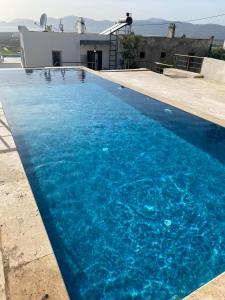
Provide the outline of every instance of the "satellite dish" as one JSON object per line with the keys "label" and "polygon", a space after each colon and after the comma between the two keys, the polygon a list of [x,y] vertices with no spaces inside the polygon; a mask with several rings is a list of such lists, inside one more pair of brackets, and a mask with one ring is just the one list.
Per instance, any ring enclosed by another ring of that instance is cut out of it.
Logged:
{"label": "satellite dish", "polygon": [[41,27],[46,29],[47,20],[47,16],[45,13],[41,15],[40,20],[40,25]]}

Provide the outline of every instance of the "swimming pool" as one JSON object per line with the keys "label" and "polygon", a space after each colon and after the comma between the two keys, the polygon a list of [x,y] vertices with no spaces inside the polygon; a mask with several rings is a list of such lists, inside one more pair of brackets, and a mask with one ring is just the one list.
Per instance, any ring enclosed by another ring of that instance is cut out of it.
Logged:
{"label": "swimming pool", "polygon": [[1,99],[29,180],[61,269],[67,287],[72,299],[147,299],[160,300],[181,298],[225,270],[225,129],[155,100],[81,70],[61,70],[0,71]]}

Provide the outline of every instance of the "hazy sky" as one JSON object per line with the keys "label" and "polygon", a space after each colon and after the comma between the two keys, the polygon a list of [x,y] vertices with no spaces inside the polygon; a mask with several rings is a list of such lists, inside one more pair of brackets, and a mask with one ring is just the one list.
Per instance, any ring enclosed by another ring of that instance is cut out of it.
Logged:
{"label": "hazy sky", "polygon": [[[185,20],[202,17],[225,13],[225,0],[142,0],[64,0],[0,0],[0,21],[8,21],[17,18],[29,18],[38,20],[41,13],[46,12],[48,16],[57,17],[68,15],[74,15],[99,19],[107,19],[116,20],[127,11],[132,12],[135,19],[144,19],[153,17],[174,20]],[[204,21],[204,23],[217,23],[225,25],[225,16],[208,21]]]}

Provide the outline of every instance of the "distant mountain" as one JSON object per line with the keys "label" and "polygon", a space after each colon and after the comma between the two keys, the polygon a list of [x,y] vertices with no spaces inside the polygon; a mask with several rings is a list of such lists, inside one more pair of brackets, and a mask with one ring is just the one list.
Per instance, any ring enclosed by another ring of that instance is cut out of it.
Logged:
{"label": "distant mountain", "polygon": [[[207,38],[214,35],[216,39],[225,40],[225,26],[220,25],[216,24],[202,24],[182,23],[177,24],[176,36],[180,36],[184,34],[188,37],[201,38]],[[154,24],[166,23],[170,22],[169,20],[157,19],[151,19],[145,20],[134,20],[133,30],[138,34],[148,35],[163,36],[167,35],[168,28],[168,24],[160,25],[154,25]],[[0,22],[0,32],[13,32],[17,31],[17,25],[23,25],[27,26],[31,30],[38,30],[38,26],[34,24],[34,20],[26,19],[16,19],[10,22]],[[100,32],[107,28],[111,26],[114,22],[107,20],[96,20],[88,18],[85,18],[87,30],[89,32]],[[74,16],[66,16],[62,18],[62,22],[64,26],[65,31],[71,32],[75,30],[75,25],[78,17]],[[58,30],[60,19],[48,17],[48,24],[53,26],[53,30]],[[150,24],[146,26],[145,24]]]}
{"label": "distant mountain", "polygon": [[[208,38],[212,36],[214,36],[216,40],[217,39],[221,40],[225,40],[225,26],[220,25],[216,24],[195,24],[189,23],[183,22],[185,23],[178,23],[176,29],[176,36],[182,36],[184,33],[187,37],[200,38]],[[148,20],[136,21],[134,24],[134,30],[137,34],[150,35],[155,35],[164,36],[167,34],[168,28],[168,24],[162,25],[155,25],[153,24],[168,23],[172,22],[172,21],[160,19],[150,19]],[[151,24],[147,26],[140,26],[144,24]]]}
{"label": "distant mountain", "polygon": [[[96,33],[100,32],[109,27],[113,25],[114,22],[107,20],[97,20],[86,18],[85,17],[86,29],[87,27],[87,32],[96,32]],[[70,31],[68,32],[75,31],[76,25],[76,23],[78,19],[78,17],[74,16],[66,16],[62,18],[62,22],[64,26],[65,31]],[[60,19],[53,18],[49,17],[48,20],[48,24],[50,24],[57,30],[59,26]]]}
{"label": "distant mountain", "polygon": [[[22,25],[26,26],[31,30],[39,30],[39,26],[35,25],[35,21],[30,19],[16,19],[10,22],[0,22],[0,32],[3,32],[8,31],[13,32],[18,31],[18,25]],[[88,32],[100,32],[105,29],[111,26],[114,22],[107,20],[98,21],[93,19],[85,18],[86,26]],[[78,17],[74,16],[66,16],[62,18],[62,22],[64,26],[64,30],[70,32],[71,32],[75,31],[76,23],[78,19]],[[48,20],[48,24],[53,26],[53,30],[57,31],[59,27],[59,25],[60,19],[49,17]]]}

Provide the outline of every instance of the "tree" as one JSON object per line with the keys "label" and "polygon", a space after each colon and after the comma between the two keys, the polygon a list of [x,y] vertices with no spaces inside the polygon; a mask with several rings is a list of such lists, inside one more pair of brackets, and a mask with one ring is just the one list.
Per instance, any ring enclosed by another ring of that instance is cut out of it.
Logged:
{"label": "tree", "polygon": [[46,27],[45,31],[48,32],[53,32],[53,26],[51,25],[46,25]]}
{"label": "tree", "polygon": [[222,48],[215,48],[211,50],[209,57],[221,60],[225,60],[225,50]]}
{"label": "tree", "polygon": [[141,37],[132,33],[131,34],[125,35],[123,35],[120,39],[120,44],[122,47],[122,54],[121,52],[122,58],[122,65],[123,67],[128,69],[132,68],[136,68],[137,66],[136,60],[140,43],[141,39]]}

